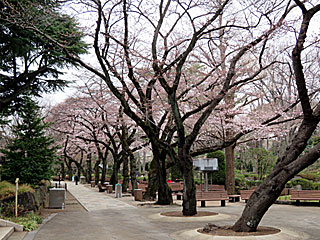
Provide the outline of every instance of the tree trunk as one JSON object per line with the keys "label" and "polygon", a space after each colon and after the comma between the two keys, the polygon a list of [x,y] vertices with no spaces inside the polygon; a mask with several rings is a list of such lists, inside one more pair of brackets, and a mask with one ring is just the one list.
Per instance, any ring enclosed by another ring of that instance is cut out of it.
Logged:
{"label": "tree trunk", "polygon": [[65,172],[65,167],[63,162],[61,162],[61,172],[62,180],[65,180],[66,173]]}
{"label": "tree trunk", "polygon": [[156,194],[158,187],[158,182],[155,165],[154,160],[155,162],[154,158],[151,162],[150,167],[148,174],[148,186],[144,195],[144,199],[147,200],[152,201],[156,199]]}
{"label": "tree trunk", "polygon": [[244,231],[248,232],[255,231],[262,218],[268,209],[274,202],[280,194],[286,183],[289,180],[296,174],[315,162],[320,156],[320,142],[315,146],[302,155],[300,154],[305,150],[308,141],[316,129],[320,119],[320,108],[318,104],[313,110],[309,97],[302,65],[301,54],[303,50],[309,24],[314,14],[320,11],[320,4],[316,5],[308,10],[306,8],[302,2],[298,1],[297,2],[303,13],[303,17],[298,38],[292,52],[292,60],[296,83],[302,110],[303,110],[303,120],[291,143],[287,148],[283,156],[279,158],[275,167],[268,177],[265,180],[251,196],[239,220],[234,225],[232,229],[236,231]]}
{"label": "tree trunk", "polygon": [[231,146],[225,148],[226,164],[226,177],[225,181],[226,189],[229,195],[235,194],[235,170],[234,172],[235,167],[234,164],[235,160],[234,153],[234,149],[235,145],[231,145]]}
{"label": "tree trunk", "polygon": [[132,195],[134,195],[134,190],[137,189],[137,180],[136,176],[137,168],[137,162],[133,154],[132,153],[131,151],[130,153],[130,173],[132,189]]}
{"label": "tree trunk", "polygon": [[157,167],[157,175],[159,183],[158,190],[158,199],[157,204],[164,205],[171,205],[173,202],[171,190],[168,185],[167,181],[166,172],[166,152],[164,151],[163,150],[160,157],[161,161],[159,162],[161,167]]}
{"label": "tree trunk", "polygon": [[87,158],[87,170],[86,179],[88,183],[90,183],[92,179],[91,180],[92,172],[92,164],[91,153],[88,153]]}
{"label": "tree trunk", "polygon": [[158,191],[158,197],[157,204],[164,205],[171,205],[173,201],[172,198],[171,191],[167,183],[166,178],[166,159],[167,153],[164,149],[160,149],[160,148],[155,142],[151,141],[152,146],[153,158],[150,171],[148,188],[145,194],[145,199],[155,196],[156,192],[157,189]]}
{"label": "tree trunk", "polygon": [[308,166],[314,163],[320,156],[320,144],[318,144],[316,149],[314,149],[303,156],[292,162],[285,167],[280,163],[277,164],[272,172],[250,197],[240,219],[236,222],[232,228],[234,231],[241,232],[255,232],[262,218],[269,208],[277,199],[279,197],[287,182],[298,173]]}
{"label": "tree trunk", "polygon": [[189,156],[185,156],[189,159],[183,161],[185,164],[183,168],[184,189],[183,194],[183,209],[182,211],[184,216],[192,216],[197,214],[196,190],[195,183],[194,184],[193,166],[193,162],[191,157]]}
{"label": "tree trunk", "polygon": [[118,174],[120,167],[121,163],[119,159],[115,159],[115,155],[114,158],[113,170],[110,180],[110,184],[113,185],[113,189],[115,189],[115,184],[119,183],[118,182]]}
{"label": "tree trunk", "polygon": [[100,179],[101,183],[104,183],[106,179],[106,175],[107,169],[106,170],[107,162],[107,154],[105,154],[105,155],[102,159],[102,165],[101,180]]}
{"label": "tree trunk", "polygon": [[95,165],[94,166],[95,182],[96,186],[99,182],[100,169],[99,168],[100,161],[96,161]]}
{"label": "tree trunk", "polygon": [[129,174],[128,159],[128,155],[125,153],[123,157],[123,179],[122,188],[122,192],[127,192],[129,181]]}
{"label": "tree trunk", "polygon": [[310,118],[303,121],[291,145],[287,149],[283,156],[279,158],[276,165],[270,174],[256,190],[251,196],[240,218],[232,227],[233,231],[244,232],[252,232],[256,230],[262,218],[272,204],[274,203],[289,180],[302,170],[316,161],[320,155],[320,144],[318,144],[313,148],[303,155],[299,157],[305,148],[309,139],[314,131],[319,121],[317,118]]}

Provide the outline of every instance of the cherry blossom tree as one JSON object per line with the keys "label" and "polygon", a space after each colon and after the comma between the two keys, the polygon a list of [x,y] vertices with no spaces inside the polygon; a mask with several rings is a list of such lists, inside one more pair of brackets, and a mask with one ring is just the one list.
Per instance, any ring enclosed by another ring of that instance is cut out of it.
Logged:
{"label": "cherry blossom tree", "polygon": [[[231,146],[241,137],[256,129],[250,126],[233,135],[232,139],[223,138],[223,141],[191,150],[201,135],[204,125],[223,102],[227,103],[228,97],[233,95],[233,90],[239,87],[258,80],[261,74],[274,63],[274,58],[268,59],[265,55],[267,44],[283,36],[294,25],[289,21],[285,21],[297,5],[303,10],[304,22],[303,28],[307,26],[309,21],[318,10],[318,5],[309,10],[299,1],[268,2],[255,5],[250,1],[246,1],[242,4],[226,0],[222,1],[201,3],[192,1],[162,1],[158,4],[144,1],[118,2],[86,1],[86,7],[95,13],[96,26],[92,34],[94,54],[98,62],[97,67],[71,54],[64,48],[67,57],[102,79],[123,107],[123,112],[129,117],[145,132],[151,143],[158,184],[158,203],[167,204],[172,201],[171,195],[166,183],[165,160],[168,154],[182,170],[185,185],[183,201],[183,215],[196,215],[195,187],[192,170],[192,156]],[[305,118],[288,154],[279,160],[275,169],[268,178],[269,182],[262,184],[249,201],[243,216],[233,228],[238,231],[254,231],[269,206],[273,203],[287,180],[296,172],[312,162],[313,158],[317,155],[317,151],[311,151],[306,158],[302,157],[298,158],[304,147],[304,143],[310,136],[318,122],[318,112],[312,110],[302,71],[302,67],[298,59],[293,62],[299,96]],[[229,43],[231,50],[224,55],[216,54],[217,40],[228,28],[233,30],[233,39]],[[301,53],[305,36],[304,28],[294,53]],[[282,115],[277,113],[260,124],[269,125]],[[246,61],[251,61],[250,68],[243,67]],[[283,167],[289,163],[294,165],[289,169]],[[52,40],[58,46],[63,47],[62,43]],[[260,208],[262,203],[267,207]],[[282,111],[286,112],[290,105]],[[178,155],[174,150],[178,147]],[[227,63],[224,68],[221,63]]]}
{"label": "cherry blossom tree", "polygon": [[280,194],[284,187],[286,182],[290,180],[293,176],[316,161],[320,156],[320,144],[317,144],[308,151],[303,153],[309,139],[315,130],[320,120],[320,109],[318,103],[314,106],[310,100],[307,87],[308,77],[304,72],[302,62],[304,57],[303,53],[307,39],[307,35],[311,22],[314,17],[320,10],[320,5],[309,6],[297,0],[295,2],[301,10],[303,16],[295,46],[292,51],[292,65],[295,76],[295,80],[303,112],[303,119],[295,136],[291,143],[287,148],[284,154],[278,158],[276,165],[270,174],[251,196],[240,218],[234,225],[232,229],[236,231],[255,231],[265,213],[274,202]]}
{"label": "cherry blossom tree", "polygon": [[[264,51],[264,42],[271,37],[274,32],[283,25],[283,21],[293,7],[288,4],[272,5],[270,9],[261,10],[260,16],[255,19],[254,15],[250,15],[250,20],[237,23],[229,23],[228,19],[238,18],[248,20],[247,16],[251,11],[244,11],[233,12],[229,1],[204,5],[193,3],[188,5],[184,2],[162,2],[157,6],[160,14],[152,12],[153,3],[144,5],[124,2],[120,5],[115,4],[112,8],[107,8],[111,2],[105,5],[99,1],[91,2],[87,6],[97,11],[97,23],[94,35],[94,50],[101,69],[98,69],[67,53],[67,56],[75,61],[104,80],[114,95],[120,100],[124,112],[140,126],[146,133],[151,143],[157,171],[159,197],[158,202],[163,204],[171,202],[171,196],[166,184],[165,169],[165,160],[168,153],[176,162],[181,169],[184,176],[185,187],[183,205],[183,214],[192,215],[196,213],[195,185],[193,180],[192,163],[190,148],[196,140],[203,126],[215,109],[223,100],[231,89],[253,80],[272,63],[268,62],[263,64],[257,60],[257,66],[253,70],[252,74],[244,74],[238,81],[232,82],[238,70],[237,64],[241,63],[244,58],[249,59],[248,54],[254,52],[262,58]],[[213,54],[206,63],[206,67],[196,69],[191,65],[198,60],[202,54],[203,50],[214,53],[215,39],[221,34],[220,30],[228,28],[238,29],[239,37],[237,44],[228,55],[228,64],[223,71],[220,67],[222,59],[215,61]],[[155,116],[155,98],[152,94],[157,94],[160,88],[165,94],[167,103],[162,114],[165,118]],[[143,23],[149,23],[154,32],[150,36],[150,51],[140,49],[149,38],[140,39],[134,32],[147,33],[145,25],[141,26],[140,19],[145,19]],[[192,81],[182,73],[191,70],[195,70]],[[228,16],[221,25],[219,16],[225,11]],[[169,141],[163,142],[160,136],[161,132],[169,136]],[[165,123],[172,128],[159,130],[159,124]],[[232,144],[234,140],[219,144],[219,148],[225,147]],[[171,145],[172,137],[176,131],[178,142]],[[242,132],[233,139],[241,137],[246,132]],[[173,150],[178,145],[178,156]],[[190,104],[193,100],[195,108],[191,109]],[[193,16],[196,10],[200,12],[198,16]],[[121,86],[121,90],[116,86],[115,81]],[[271,22],[269,15],[275,16]],[[124,98],[123,90],[129,99]],[[209,47],[201,49],[204,44]],[[209,149],[217,148],[217,144]],[[179,26],[188,31],[184,32]],[[188,101],[188,105],[182,104]],[[187,126],[190,126],[187,133]],[[256,28],[256,32],[251,31]]]}

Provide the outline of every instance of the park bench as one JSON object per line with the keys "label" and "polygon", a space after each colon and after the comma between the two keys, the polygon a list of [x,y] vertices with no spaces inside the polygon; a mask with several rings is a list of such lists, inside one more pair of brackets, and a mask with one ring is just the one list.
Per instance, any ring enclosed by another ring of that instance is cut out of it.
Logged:
{"label": "park bench", "polygon": [[178,182],[176,183],[168,183],[168,185],[170,188],[172,192],[172,193],[176,194],[177,198],[177,200],[181,200],[182,198],[183,192],[182,194],[184,186],[183,182]]}
{"label": "park bench", "polygon": [[197,201],[201,201],[201,207],[205,207],[205,202],[208,201],[221,201],[221,206],[225,206],[225,201],[230,199],[229,198],[227,192],[223,190],[219,190],[221,191],[197,191],[196,194],[196,199]]}
{"label": "park bench", "polygon": [[230,195],[228,195],[229,199],[229,202],[239,202],[240,200],[240,195],[234,194]]}
{"label": "park bench", "polygon": [[[224,191],[225,190],[225,186],[224,185],[210,184],[208,186],[208,191],[222,191],[220,190]],[[197,191],[204,191],[205,189],[204,184],[198,185],[197,183],[196,187]]]}
{"label": "park bench", "polygon": [[103,184],[100,183],[98,184],[99,192],[105,192],[107,190],[107,186]]}
{"label": "park bench", "polygon": [[250,190],[240,190],[240,196],[243,201],[244,199],[246,203],[249,198],[250,198],[251,194],[256,190],[252,189]]}
{"label": "park bench", "polygon": [[170,186],[171,191],[175,193],[179,192],[183,192],[184,185],[182,184],[184,183],[168,183],[169,188]]}
{"label": "park bench", "polygon": [[[246,202],[247,202],[251,195],[255,190],[257,188],[253,188],[249,190],[240,190],[240,195],[241,199],[245,201]],[[290,189],[286,188],[282,190],[281,195],[281,196],[285,195],[289,195],[290,191]]]}
{"label": "park bench", "polygon": [[320,204],[320,190],[292,190],[291,192],[291,196],[290,200],[296,200],[296,202],[299,206],[300,203],[300,200],[318,200]]}

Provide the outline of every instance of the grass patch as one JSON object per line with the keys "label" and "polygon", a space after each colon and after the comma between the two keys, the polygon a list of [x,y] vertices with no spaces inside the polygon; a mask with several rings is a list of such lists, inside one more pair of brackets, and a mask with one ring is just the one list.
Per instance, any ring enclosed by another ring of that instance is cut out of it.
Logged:
{"label": "grass patch", "polygon": [[292,195],[286,195],[278,197],[278,199],[276,200],[283,201],[293,201],[289,199],[292,197],[290,196]]}

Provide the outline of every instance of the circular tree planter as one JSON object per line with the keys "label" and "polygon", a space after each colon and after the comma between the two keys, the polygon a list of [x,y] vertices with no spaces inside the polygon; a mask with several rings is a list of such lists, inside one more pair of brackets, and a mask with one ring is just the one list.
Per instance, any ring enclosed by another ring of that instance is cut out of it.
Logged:
{"label": "circular tree planter", "polygon": [[182,214],[182,211],[172,211],[170,212],[166,212],[160,213],[161,216],[172,217],[180,217],[184,218],[185,217],[185,218],[196,217],[201,217],[214,216],[219,214],[214,212],[209,212],[203,211],[199,212],[195,215],[191,216],[185,216]]}
{"label": "circular tree planter", "polygon": [[208,224],[203,228],[198,230],[199,233],[201,233],[213,236],[231,236],[235,237],[254,236],[258,236],[271,235],[276,234],[281,232],[281,230],[276,228],[262,226],[258,227],[256,232],[236,232],[231,229],[231,226],[217,226],[213,224]]}

